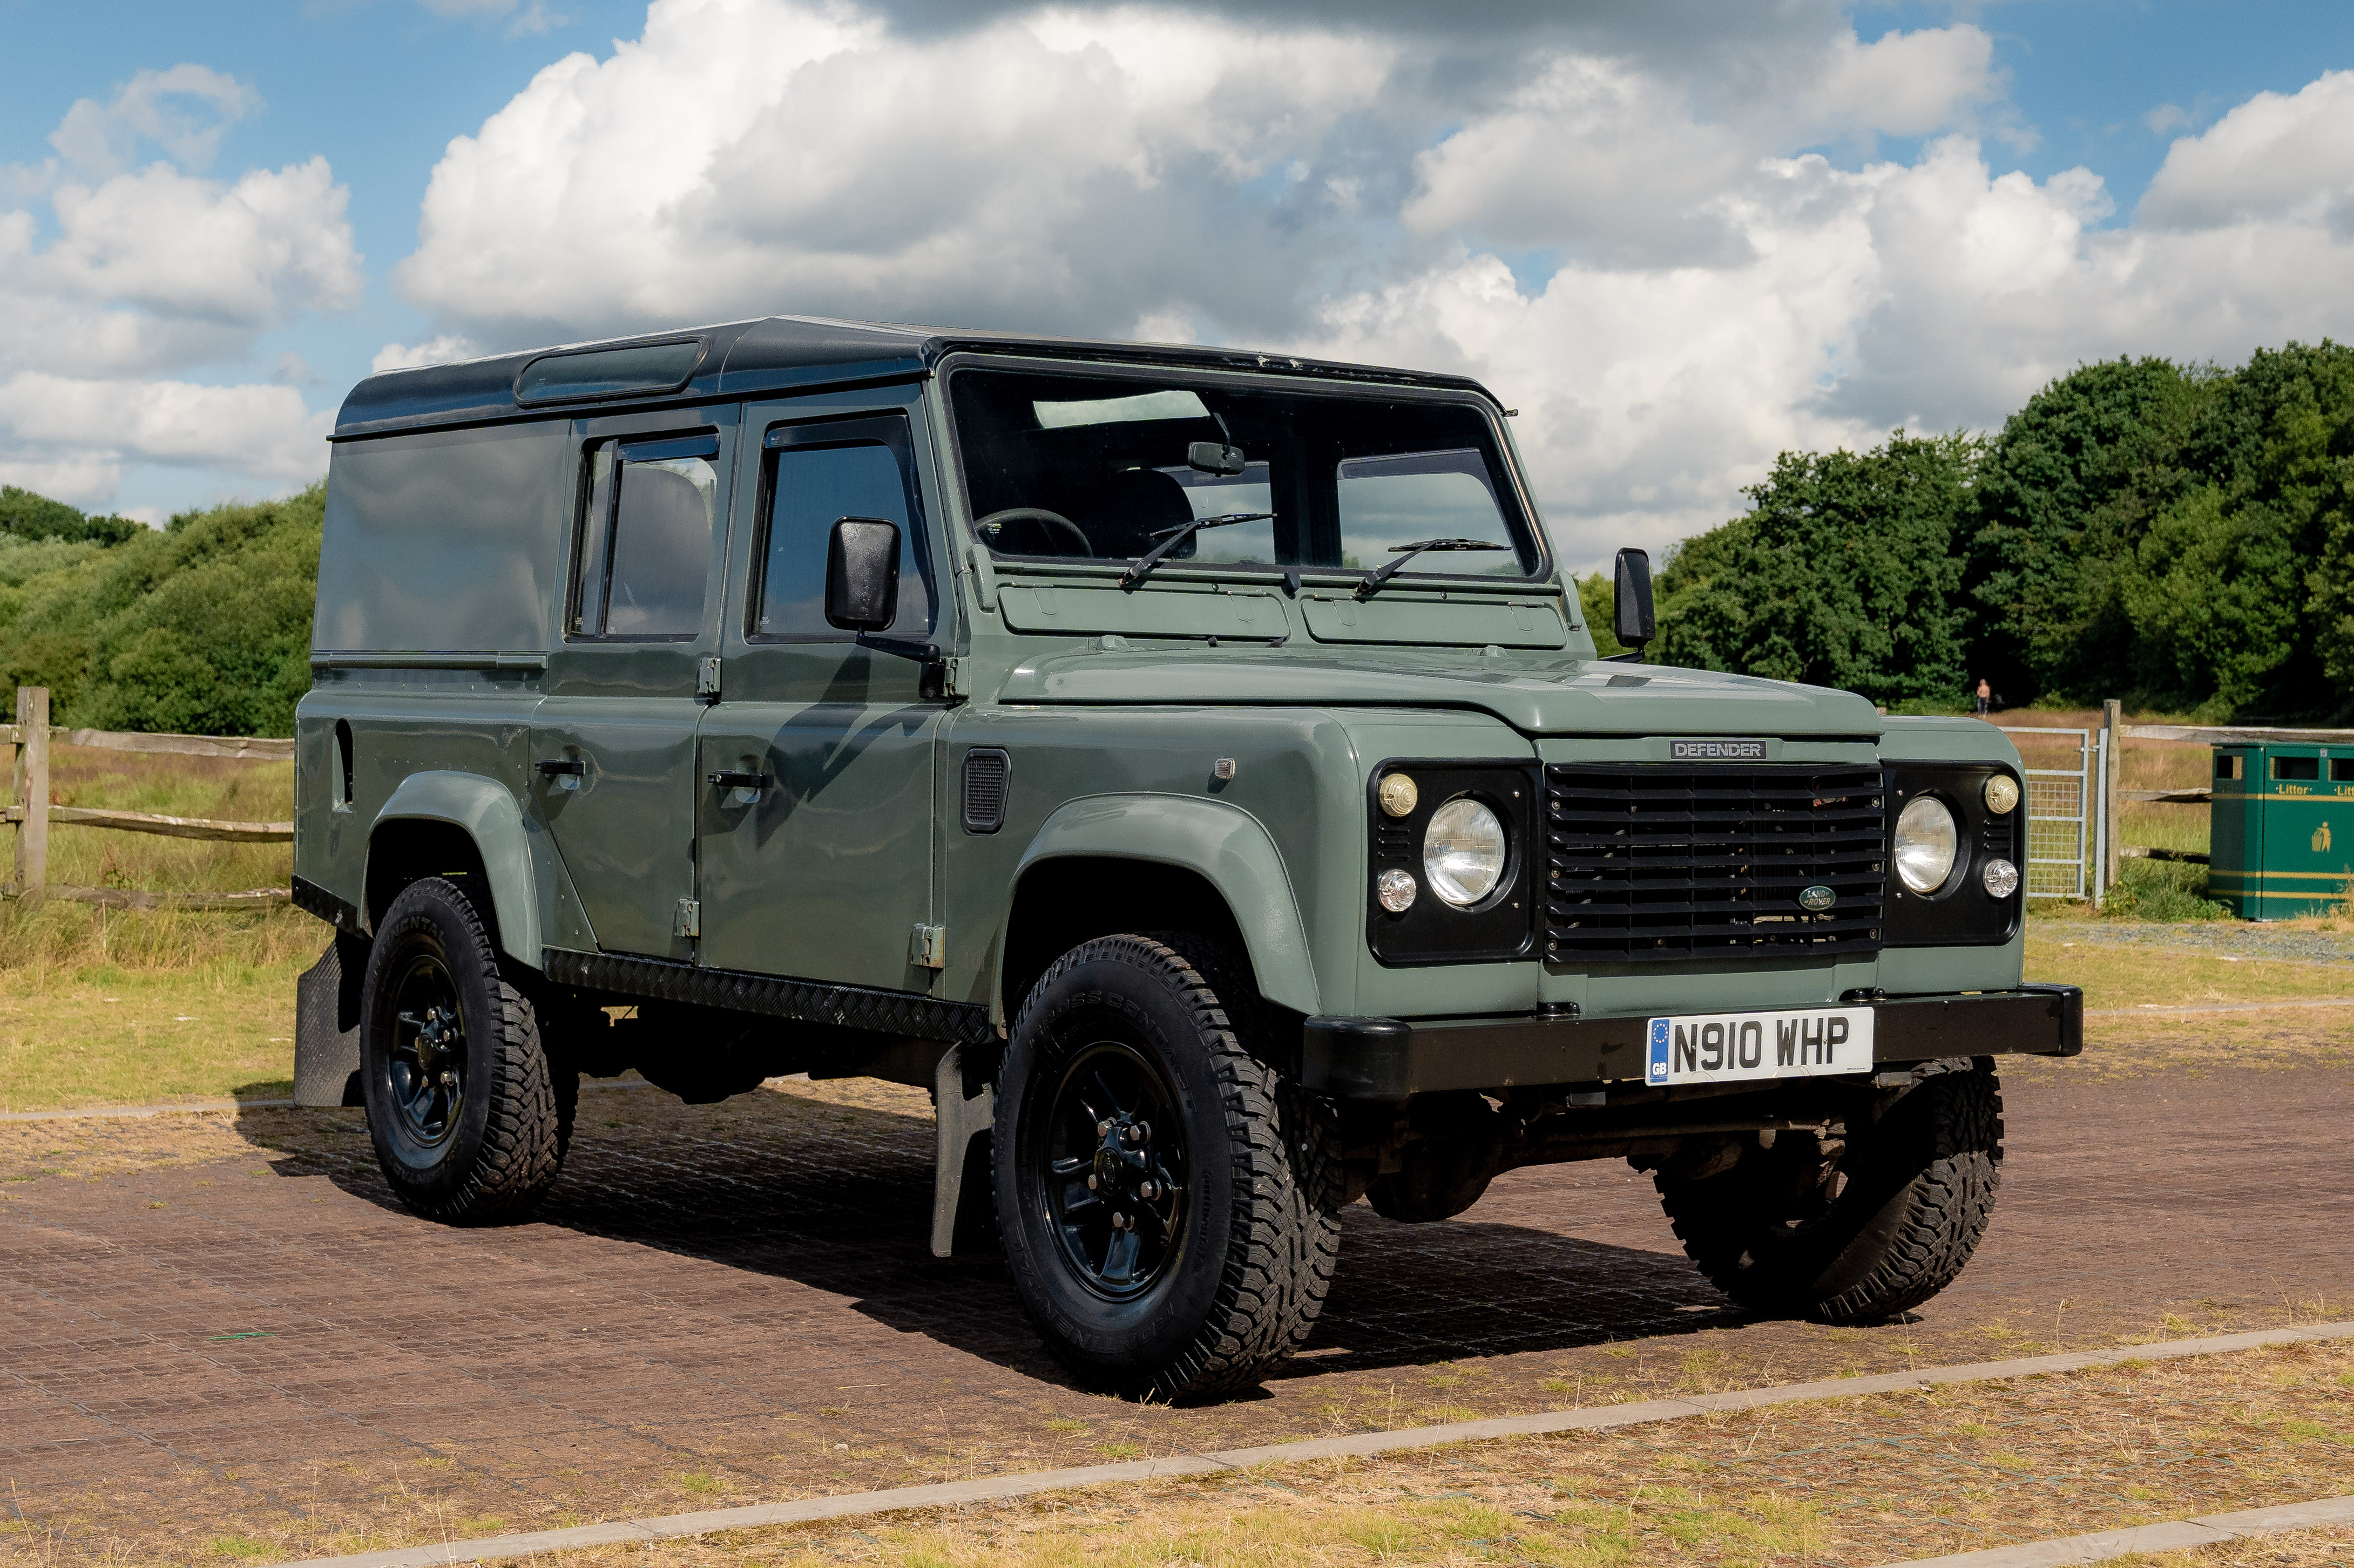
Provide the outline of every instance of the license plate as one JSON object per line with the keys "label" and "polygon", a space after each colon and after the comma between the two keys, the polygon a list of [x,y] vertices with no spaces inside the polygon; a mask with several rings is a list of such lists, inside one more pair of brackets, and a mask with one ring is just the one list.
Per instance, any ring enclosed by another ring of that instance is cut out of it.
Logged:
{"label": "license plate", "polygon": [[1872,1067],[1874,1013],[1869,1007],[1658,1017],[1649,1020],[1646,1084],[1654,1086],[1751,1081],[1791,1076],[1863,1073]]}

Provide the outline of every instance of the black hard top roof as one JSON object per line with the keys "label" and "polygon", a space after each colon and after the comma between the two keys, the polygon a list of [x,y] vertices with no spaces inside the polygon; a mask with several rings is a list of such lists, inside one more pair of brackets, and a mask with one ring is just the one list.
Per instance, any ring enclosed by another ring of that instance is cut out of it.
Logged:
{"label": "black hard top roof", "polygon": [[[1283,374],[1484,392],[1469,378],[1220,348],[1068,339],[790,316],[780,316],[586,344],[568,344],[441,366],[379,373],[358,383],[343,403],[332,440],[436,428],[714,399],[923,375],[956,350]],[[685,381],[673,389],[517,400],[517,381],[534,362],[566,355],[684,343],[702,345]]]}

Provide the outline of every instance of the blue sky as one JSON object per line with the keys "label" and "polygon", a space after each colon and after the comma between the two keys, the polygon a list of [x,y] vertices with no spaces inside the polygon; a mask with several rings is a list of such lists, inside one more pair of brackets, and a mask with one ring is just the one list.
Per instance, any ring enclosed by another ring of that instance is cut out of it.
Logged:
{"label": "blue sky", "polygon": [[[369,366],[773,309],[1245,342],[1470,370],[1532,410],[1521,432],[1555,528],[1573,537],[1664,539],[1715,520],[1781,446],[1866,440],[1895,423],[1985,426],[2079,359],[2140,351],[2229,359],[2288,334],[2346,336],[2348,113],[2327,73],[2354,68],[2354,7],[2312,4],[1869,4],[1436,6],[1401,0],[1042,12],[1003,0],[510,0],[64,6],[0,2],[0,478],[155,519],[192,503],[284,491],[324,465],[317,422]],[[234,83],[180,104],[186,140],[145,138],[112,162],[62,161],[50,138],[80,104],[127,136],[126,86],[185,65]],[[235,240],[183,259],[136,235],[143,201],[183,225],[233,205]],[[595,68],[525,93],[536,72],[577,50]],[[588,199],[620,162],[633,165],[613,200]],[[112,227],[66,216],[96,191]]]}

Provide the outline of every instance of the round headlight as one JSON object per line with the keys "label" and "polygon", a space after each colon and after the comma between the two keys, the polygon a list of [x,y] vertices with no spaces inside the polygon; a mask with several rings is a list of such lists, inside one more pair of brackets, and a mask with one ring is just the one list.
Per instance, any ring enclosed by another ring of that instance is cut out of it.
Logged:
{"label": "round headlight", "polygon": [[1474,799],[1460,798],[1446,802],[1433,813],[1425,834],[1423,861],[1426,880],[1443,900],[1458,907],[1478,904],[1494,890],[1506,865],[1507,843],[1503,826],[1492,810]]}
{"label": "round headlight", "polygon": [[1954,816],[1945,804],[1925,795],[1907,803],[1901,811],[1894,836],[1894,853],[1900,876],[1905,886],[1917,894],[1929,894],[1942,887],[1950,875],[1957,855],[1958,837]]}
{"label": "round headlight", "polygon": [[2007,899],[2017,891],[2020,879],[2017,867],[2007,860],[1998,858],[1988,862],[1981,872],[1982,883],[1988,895],[1998,899]]}
{"label": "round headlight", "polygon": [[1401,914],[1412,906],[1418,895],[1418,886],[1412,875],[1405,871],[1393,868],[1382,872],[1376,879],[1376,895],[1383,907],[1392,914]]}
{"label": "round headlight", "polygon": [[2004,815],[2012,810],[2019,802],[2020,790],[2017,781],[2007,774],[1998,774],[1988,778],[1984,788],[1984,800],[1988,811],[1996,815]]}

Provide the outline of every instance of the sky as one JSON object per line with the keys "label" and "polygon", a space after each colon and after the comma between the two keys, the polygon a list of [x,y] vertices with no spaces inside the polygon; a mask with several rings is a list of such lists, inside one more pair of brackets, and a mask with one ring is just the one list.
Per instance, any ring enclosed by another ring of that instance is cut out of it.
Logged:
{"label": "sky", "polygon": [[205,6],[0,1],[0,481],[157,524],[186,507],[285,493],[319,477],[337,403],[371,371],[630,332],[789,313],[1246,346],[1472,374],[1504,398],[1545,518],[1574,566],[1631,544],[1659,549],[1735,514],[1780,450],[1871,446],[1891,430],[1987,429],[2074,365],[2129,354],[2238,364],[2257,347],[2354,333],[2354,6],[2282,0],[1262,0],[1257,4],[1036,5],[995,0],[224,0]]}

